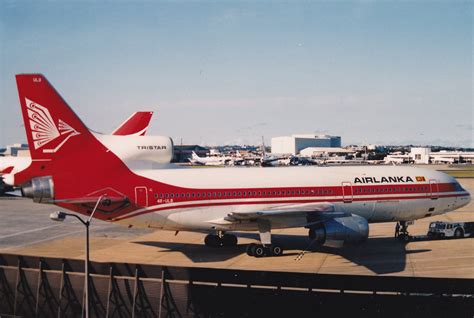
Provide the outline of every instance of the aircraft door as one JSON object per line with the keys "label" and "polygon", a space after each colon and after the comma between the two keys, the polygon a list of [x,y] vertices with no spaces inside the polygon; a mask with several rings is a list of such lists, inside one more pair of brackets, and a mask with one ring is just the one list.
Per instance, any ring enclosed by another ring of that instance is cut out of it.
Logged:
{"label": "aircraft door", "polygon": [[143,207],[147,207],[148,205],[148,194],[147,187],[143,186],[137,186],[139,187],[135,187],[135,204],[138,206]]}
{"label": "aircraft door", "polygon": [[437,182],[438,181],[434,179],[430,179],[429,182],[430,183],[431,199],[434,200],[438,199],[439,195],[439,187]]}
{"label": "aircraft door", "polygon": [[343,202],[346,203],[351,203],[353,200],[353,193],[352,184],[349,182],[342,182],[342,190]]}

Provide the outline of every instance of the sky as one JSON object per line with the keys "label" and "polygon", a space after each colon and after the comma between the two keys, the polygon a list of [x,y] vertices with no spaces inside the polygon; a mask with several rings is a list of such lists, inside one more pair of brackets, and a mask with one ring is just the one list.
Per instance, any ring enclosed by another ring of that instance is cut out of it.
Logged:
{"label": "sky", "polygon": [[268,144],[272,137],[303,133],[341,135],[343,144],[404,144],[473,147],[473,1],[149,1],[4,1],[0,2],[0,146],[18,142],[26,142],[14,75],[18,73],[43,73],[90,129],[110,133],[135,110],[155,111],[148,134],[171,136],[176,144],[259,144],[263,135]]}

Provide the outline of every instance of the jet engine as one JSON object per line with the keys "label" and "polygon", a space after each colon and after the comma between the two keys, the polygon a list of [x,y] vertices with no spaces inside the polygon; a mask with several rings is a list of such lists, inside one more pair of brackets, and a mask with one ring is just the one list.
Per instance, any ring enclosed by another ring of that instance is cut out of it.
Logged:
{"label": "jet engine", "polygon": [[22,195],[25,197],[32,198],[34,202],[39,203],[48,203],[52,200],[54,200],[54,184],[51,176],[40,177],[32,178],[30,182],[22,186],[21,189]]}
{"label": "jet engine", "polygon": [[310,228],[309,233],[309,237],[326,246],[336,247],[340,247],[345,244],[355,244],[363,242],[368,238],[369,228],[367,220],[360,216],[352,214],[352,216],[338,217],[322,222],[315,227]]}
{"label": "jet engine", "polygon": [[145,161],[162,164],[170,163],[173,156],[173,142],[171,138],[163,136],[130,136],[100,135],[96,134],[96,138],[105,146],[118,156],[123,162]]}

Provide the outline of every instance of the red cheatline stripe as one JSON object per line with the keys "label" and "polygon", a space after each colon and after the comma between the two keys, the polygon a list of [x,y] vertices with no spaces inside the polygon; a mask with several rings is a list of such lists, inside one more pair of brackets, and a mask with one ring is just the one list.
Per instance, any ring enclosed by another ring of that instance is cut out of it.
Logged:
{"label": "red cheatline stripe", "polygon": [[235,198],[234,193],[240,193],[237,197],[245,199],[258,198],[274,198],[291,197],[295,198],[302,197],[320,197],[350,195],[394,195],[417,194],[426,194],[430,195],[432,191],[436,193],[451,192],[455,192],[455,186],[451,183],[439,183],[434,186],[426,183],[422,184],[401,184],[363,185],[352,185],[352,189],[342,189],[351,187],[347,186],[327,186],[305,187],[299,187],[257,188],[241,188],[219,189],[202,189],[170,188],[160,190],[160,199],[172,199],[176,202],[189,202],[205,200],[218,200]]}
{"label": "red cheatline stripe", "polygon": [[[337,198],[339,199],[301,200],[270,201],[254,201],[244,202],[240,201],[236,202],[219,202],[203,203],[185,204],[187,205],[161,207],[136,213],[121,217],[114,218],[113,221],[119,221],[141,215],[159,211],[174,209],[190,208],[199,207],[215,206],[230,205],[244,205],[267,204],[280,204],[303,203],[333,202],[344,202],[342,198]],[[431,199],[431,196],[427,196],[426,194],[422,196],[404,196],[377,198],[353,198],[352,201],[360,202],[369,201],[396,200],[400,200],[427,199]],[[440,198],[457,197],[467,196],[469,194],[453,194],[451,195],[437,195],[436,198]]]}

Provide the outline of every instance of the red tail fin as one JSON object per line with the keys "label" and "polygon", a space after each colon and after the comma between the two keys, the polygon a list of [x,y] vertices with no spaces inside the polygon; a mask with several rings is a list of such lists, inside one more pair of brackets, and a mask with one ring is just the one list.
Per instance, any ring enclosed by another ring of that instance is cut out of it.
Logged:
{"label": "red tail fin", "polygon": [[44,76],[37,74],[16,75],[23,117],[32,159],[31,165],[14,176],[16,185],[23,184],[22,189],[24,194],[38,202],[54,203],[63,207],[82,213],[89,213],[94,206],[89,205],[103,197],[108,198],[101,204],[100,213],[96,216],[103,219],[109,219],[138,208],[138,204],[132,205],[129,198],[133,198],[136,184],[142,185],[148,182],[145,178],[133,174],[121,160],[111,151],[98,141],[49,83]]}
{"label": "red tail fin", "polygon": [[32,159],[51,159],[55,153],[63,152],[74,151],[74,147],[78,145],[80,140],[93,137],[87,128],[50,84],[44,76],[40,74],[24,74],[16,76],[19,95],[23,117]]}
{"label": "red tail fin", "polygon": [[111,135],[131,135],[144,136],[148,128],[149,123],[154,112],[146,111],[148,112],[136,112],[120,125]]}
{"label": "red tail fin", "polygon": [[[82,170],[92,171],[111,164],[110,159],[117,163],[122,163],[119,159],[112,155],[107,156],[103,155],[107,150],[93,135],[42,74],[22,74],[16,76],[20,101],[25,128],[32,159],[32,163],[29,168],[15,175],[15,184],[20,184],[34,177],[47,175],[51,176],[68,174],[78,176]],[[93,157],[93,165],[86,165],[91,162]]]}

